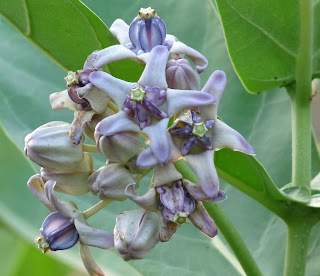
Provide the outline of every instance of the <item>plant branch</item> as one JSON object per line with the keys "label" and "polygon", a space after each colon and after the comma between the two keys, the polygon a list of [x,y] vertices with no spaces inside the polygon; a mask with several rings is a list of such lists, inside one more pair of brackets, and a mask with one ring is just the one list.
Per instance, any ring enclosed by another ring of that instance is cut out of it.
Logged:
{"label": "plant branch", "polygon": [[103,200],[101,201],[95,205],[83,212],[85,219],[87,219],[101,210],[112,202],[112,200]]}
{"label": "plant branch", "polygon": [[83,145],[83,151],[88,152],[95,153],[99,153],[96,147],[96,145],[84,144]]}
{"label": "plant branch", "polygon": [[296,68],[296,79],[295,92],[290,89],[288,90],[292,104],[292,184],[295,186],[303,186],[310,187],[311,175],[311,103],[309,99],[311,95],[312,65],[312,0],[300,0],[300,42],[299,53],[297,57]]}
{"label": "plant branch", "polygon": [[263,275],[243,240],[237,230],[219,205],[218,203],[204,203],[204,204],[210,215],[214,220],[217,226],[228,243],[238,259],[242,267],[248,276],[261,276]]}

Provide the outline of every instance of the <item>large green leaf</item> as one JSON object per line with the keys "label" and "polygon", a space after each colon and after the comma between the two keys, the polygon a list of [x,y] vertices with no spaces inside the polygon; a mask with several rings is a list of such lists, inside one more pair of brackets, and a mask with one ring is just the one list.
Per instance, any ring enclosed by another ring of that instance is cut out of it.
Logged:
{"label": "large green leaf", "polygon": [[[231,60],[241,80],[248,91],[255,93],[270,89],[287,84],[294,80],[296,65],[296,61],[299,49],[300,11],[299,1],[295,1],[283,0],[285,1],[271,0],[267,1],[261,0],[254,1],[254,6],[251,0],[236,1],[238,0],[216,0],[221,18]],[[315,28],[314,51],[314,73],[319,73],[319,30],[318,25],[319,1],[315,1],[315,20],[314,24]]]}
{"label": "large green leaf", "polygon": [[[109,25],[119,15],[129,24],[140,7],[152,5],[166,22],[169,33],[175,34],[184,42],[200,51],[208,57],[210,64],[208,69],[202,75],[203,83],[214,69],[221,69],[226,71],[229,79],[227,88],[219,109],[219,115],[230,125],[242,133],[255,148],[257,155],[279,187],[290,182],[291,158],[290,120],[289,101],[283,90],[279,89],[258,97],[247,95],[241,85],[230,63],[224,42],[220,21],[216,11],[210,1],[137,1],[135,6],[128,0],[124,1],[97,2],[87,1],[88,5]],[[24,136],[40,125],[53,120],[71,121],[72,114],[67,112],[53,112],[50,108],[48,97],[50,93],[64,89],[63,77],[65,73],[6,24],[1,20],[0,37],[6,37],[7,44],[0,44],[0,52],[5,53],[0,60],[2,71],[0,77],[1,89],[0,117],[8,135],[0,134],[1,163],[0,174],[5,177],[4,182],[8,184],[1,188],[0,199],[5,209],[1,208],[1,213],[11,225],[24,229],[26,237],[32,240],[48,211],[29,193],[25,184],[29,176],[35,172],[22,153]],[[98,250],[94,252],[105,271],[111,275],[160,275],[166,273],[173,275],[192,275],[196,273],[203,275],[240,275],[241,270],[228,248],[217,238],[211,240],[205,237],[192,225],[183,225],[170,242],[158,245],[149,257],[141,261],[125,263],[112,250],[104,251]],[[281,220],[254,201],[227,184],[222,183],[222,188],[228,193],[228,199],[221,204],[238,229],[265,275],[280,275],[283,267],[285,239],[285,227]],[[112,231],[116,214],[126,209],[135,208],[134,204],[127,202],[121,203],[113,203],[100,214],[89,220],[92,225]],[[80,209],[84,210],[99,200],[89,194],[75,199]],[[216,160],[218,168],[233,172],[232,168],[228,166],[222,150],[220,157]],[[79,261],[77,249],[58,253]],[[129,75],[134,73],[124,67],[122,74]],[[310,267],[315,267],[316,258],[310,258]],[[318,246],[314,244],[314,252],[318,251]],[[281,248],[274,252],[274,247]],[[10,216],[4,214],[9,210]],[[178,24],[180,18],[183,24]],[[242,170],[241,176],[246,176]],[[146,184],[140,187],[146,189]]]}

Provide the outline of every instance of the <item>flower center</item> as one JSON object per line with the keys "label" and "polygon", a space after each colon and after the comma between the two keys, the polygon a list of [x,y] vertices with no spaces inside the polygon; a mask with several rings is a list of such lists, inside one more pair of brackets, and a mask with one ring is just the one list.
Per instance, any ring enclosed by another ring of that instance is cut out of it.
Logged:
{"label": "flower center", "polygon": [[208,130],[205,125],[204,122],[200,122],[202,123],[195,123],[193,126],[193,128],[192,133],[197,136],[202,138]]}
{"label": "flower center", "polygon": [[63,79],[67,82],[67,86],[72,86],[79,83],[79,74],[77,72],[69,71],[67,76]]}
{"label": "flower center", "polygon": [[154,9],[153,9],[150,7],[146,8],[141,8],[137,16],[138,18],[143,19],[149,19],[154,17],[158,15],[157,14]]}
{"label": "flower center", "polygon": [[140,86],[135,89],[131,89],[131,100],[134,101],[142,103],[143,99],[144,100],[146,93],[142,88],[141,86]]}
{"label": "flower center", "polygon": [[46,252],[50,251],[49,245],[48,241],[43,237],[45,236],[40,235],[42,236],[38,236],[35,240],[35,241],[38,245],[38,249],[39,248],[41,249],[43,253],[48,253]]}
{"label": "flower center", "polygon": [[187,212],[185,212],[177,211],[172,220],[174,222],[180,224],[187,223],[189,222],[188,217],[189,213]]}

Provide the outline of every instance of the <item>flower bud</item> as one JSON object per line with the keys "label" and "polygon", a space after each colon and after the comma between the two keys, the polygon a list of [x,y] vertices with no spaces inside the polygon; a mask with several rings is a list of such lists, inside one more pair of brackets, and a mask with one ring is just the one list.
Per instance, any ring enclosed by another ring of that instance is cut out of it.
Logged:
{"label": "flower bud", "polygon": [[159,241],[159,237],[160,227],[159,223],[152,213],[143,209],[133,210],[123,212],[118,215],[116,219],[116,225],[114,231],[114,240],[115,248],[125,261],[137,259],[142,259],[146,257],[153,248]]}
{"label": "flower bud", "polygon": [[189,90],[200,90],[200,77],[198,73],[192,68],[188,60],[186,59],[182,59],[174,60],[176,59],[172,59],[168,61],[166,68],[166,80],[167,78],[168,87],[172,89]]}
{"label": "flower bud", "polygon": [[99,170],[91,175],[88,180],[88,185],[90,190],[93,194],[98,196],[100,199],[104,200],[109,199],[121,201],[125,200],[127,197],[125,193],[125,190],[128,184],[136,182],[128,169],[122,164],[117,163],[113,163],[103,167]]}
{"label": "flower bud", "polygon": [[129,29],[129,37],[132,44],[127,45],[129,46],[127,47],[138,55],[143,53],[150,52],[152,48],[158,45],[164,45],[165,41],[166,33],[166,28],[165,24],[162,19],[158,16],[154,9],[148,8],[141,8],[137,16],[132,22]]}
{"label": "flower bud", "polygon": [[50,170],[45,168],[41,168],[41,175],[44,182],[51,180],[56,181],[55,190],[64,193],[74,195],[79,195],[87,193],[89,191],[88,184],[88,179],[93,169],[93,159],[89,153],[84,153],[84,158],[80,164],[74,169],[70,171],[58,171]]}
{"label": "flower bud", "polygon": [[54,121],[41,126],[25,137],[25,148],[24,150],[27,157],[40,166],[52,170],[65,171],[75,169],[83,159],[82,144],[83,140],[77,145],[73,144],[69,138],[69,132],[70,124],[59,121]]}
{"label": "flower bud", "polygon": [[101,114],[97,114],[93,115],[92,119],[90,121],[86,122],[83,128],[83,129],[85,133],[88,137],[90,139],[94,142],[96,142],[94,137],[95,129],[95,128],[99,122],[103,120],[105,118],[112,115],[112,113],[107,111],[107,112]]}
{"label": "flower bud", "polygon": [[76,229],[72,219],[64,216],[57,212],[50,214],[44,221],[40,230],[41,236],[36,238],[36,242],[39,248],[45,253],[51,250],[51,251],[64,250],[70,248],[76,244],[79,239],[79,235]]}
{"label": "flower bud", "polygon": [[134,156],[141,150],[142,146],[139,133],[130,132],[123,132],[110,136],[104,136],[97,132],[95,132],[95,137],[98,151],[103,155],[109,160],[113,162],[119,162],[125,164]]}

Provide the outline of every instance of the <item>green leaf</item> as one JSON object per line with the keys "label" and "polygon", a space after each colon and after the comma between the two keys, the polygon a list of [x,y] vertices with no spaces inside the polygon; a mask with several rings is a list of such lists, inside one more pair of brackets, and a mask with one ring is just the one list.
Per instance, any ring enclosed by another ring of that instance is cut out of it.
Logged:
{"label": "green leaf", "polygon": [[[8,136],[2,132],[0,145],[1,159],[0,173],[3,178],[0,195],[1,207],[1,216],[16,229],[20,229],[31,242],[36,236],[43,220],[49,212],[26,188],[26,181],[35,171],[23,154],[24,136],[40,125],[55,120],[72,121],[72,113],[67,111],[52,111],[48,99],[50,93],[65,89],[64,72],[19,34],[7,25],[4,21],[0,19],[0,36],[6,38],[7,43],[0,43],[1,60],[0,89],[0,118]],[[259,159],[279,188],[291,180],[291,150],[290,117],[290,103],[284,89],[276,89],[260,96],[254,96],[246,94],[232,67],[224,42],[222,30],[217,12],[211,2],[206,0],[194,1],[179,0],[159,1],[153,0],[146,5],[154,7],[167,24],[168,33],[176,35],[181,41],[203,53],[209,59],[209,68],[201,74],[202,84],[214,70],[219,69],[226,71],[228,78],[228,84],[219,107],[219,114],[227,124],[239,131],[253,146]],[[144,260],[124,263],[114,250],[93,250],[98,262],[108,275],[160,275],[164,273],[172,275],[244,275],[237,261],[220,235],[212,240],[201,234],[192,224],[182,226],[169,242],[157,245],[153,252]],[[280,275],[283,269],[285,240],[285,225],[280,219],[256,202],[227,183],[221,181],[221,187],[227,194],[229,198],[220,204],[240,233],[265,275]],[[135,5],[129,0],[114,2],[85,1],[109,26],[116,17],[121,17],[129,24],[144,2]],[[114,202],[100,213],[90,219],[91,226],[113,231],[116,215],[121,211],[138,208],[128,200],[124,202]],[[82,211],[99,201],[94,195],[88,194],[77,197],[64,197],[75,201]],[[58,254],[82,267],[76,248]],[[245,158],[238,158],[240,162],[253,162],[257,177],[259,174],[259,164]],[[310,256],[309,267],[315,269],[318,265],[318,259]],[[318,236],[314,232],[313,252],[320,252],[317,240]],[[226,161],[222,157],[216,163],[219,171],[219,163],[224,164],[222,169],[229,173]],[[239,172],[237,163],[233,163],[235,174],[245,179],[245,172]],[[133,76],[133,72],[124,66],[121,72],[123,76]],[[140,184],[140,189],[147,189],[149,183],[147,179]],[[315,169],[319,170],[319,159],[315,156]],[[102,164],[95,159],[95,168]],[[239,167],[251,167],[250,163]],[[79,63],[83,64],[83,57]]]}
{"label": "green leaf", "polygon": [[298,2],[273,0],[267,1],[262,0],[254,1],[254,5],[250,0],[239,1],[233,0],[216,0],[221,18],[231,60],[242,82],[249,92],[257,93],[266,90],[287,84],[294,80],[296,58],[297,56],[299,44],[299,6]]}

